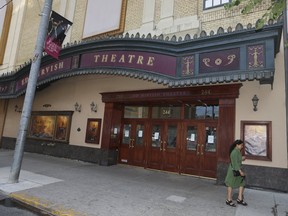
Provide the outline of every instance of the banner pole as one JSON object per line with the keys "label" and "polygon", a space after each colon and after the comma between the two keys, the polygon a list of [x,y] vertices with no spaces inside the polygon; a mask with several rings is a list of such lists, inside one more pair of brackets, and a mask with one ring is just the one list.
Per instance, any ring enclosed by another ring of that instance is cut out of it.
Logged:
{"label": "banner pole", "polygon": [[22,162],[28,126],[31,114],[35,93],[37,82],[38,75],[41,63],[42,54],[44,48],[43,48],[47,32],[52,5],[53,0],[45,0],[43,10],[41,15],[41,19],[39,27],[37,40],[36,45],[34,52],[34,56],[31,65],[26,92],[25,95],[23,107],[21,116],[18,134],[15,147],[13,162],[11,167],[10,174],[8,182],[11,183],[18,183]]}
{"label": "banner pole", "polygon": [[[288,88],[288,51],[288,0],[285,0],[285,6],[283,11],[284,17],[283,35],[284,45],[284,62],[285,80],[285,86],[286,108],[286,136],[287,154],[288,152],[288,96],[287,92]],[[287,155],[287,162],[288,160],[288,153]]]}

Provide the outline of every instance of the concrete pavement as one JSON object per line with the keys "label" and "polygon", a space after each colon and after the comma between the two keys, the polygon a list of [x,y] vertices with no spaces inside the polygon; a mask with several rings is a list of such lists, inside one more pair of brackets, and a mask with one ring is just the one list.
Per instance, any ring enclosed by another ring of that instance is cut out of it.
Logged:
{"label": "concrete pavement", "polygon": [[215,180],[209,179],[202,179],[194,177],[149,170],[142,168],[121,165],[105,166],[61,158],[57,158],[38,154],[24,153],[19,183],[13,184],[7,183],[14,152],[9,150],[0,150],[0,191],[25,203],[45,210],[55,215],[68,216],[162,216],[225,216],[288,216],[288,193],[250,189],[245,189],[245,199],[248,203],[248,207],[240,206],[233,208],[225,205],[226,191],[225,186],[215,184]]}

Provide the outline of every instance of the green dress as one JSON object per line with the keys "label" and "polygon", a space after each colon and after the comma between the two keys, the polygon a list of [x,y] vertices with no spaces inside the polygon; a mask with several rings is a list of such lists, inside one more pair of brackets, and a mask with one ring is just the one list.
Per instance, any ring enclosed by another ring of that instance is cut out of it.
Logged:
{"label": "green dress", "polygon": [[[232,170],[240,170],[241,169],[242,161],[242,155],[239,149],[235,148],[234,148],[230,155],[230,158],[231,162],[229,165],[226,176],[225,181],[226,186],[234,188],[237,188],[241,186],[245,187],[245,179],[241,176],[237,176],[235,177]],[[232,168],[233,166],[233,169]]]}

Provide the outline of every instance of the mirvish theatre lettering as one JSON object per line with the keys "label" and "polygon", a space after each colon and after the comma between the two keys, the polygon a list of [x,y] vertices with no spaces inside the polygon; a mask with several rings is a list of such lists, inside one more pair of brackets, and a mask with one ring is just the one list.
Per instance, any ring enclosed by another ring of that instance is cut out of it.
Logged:
{"label": "mirvish theatre lettering", "polygon": [[0,93],[7,93],[9,89],[9,85],[7,84],[5,85],[0,85]]}
{"label": "mirvish theatre lettering", "polygon": [[48,78],[46,77],[51,77],[51,76],[56,74],[58,75],[62,73],[62,72],[66,72],[67,70],[71,69],[72,58],[67,58],[60,61],[55,62],[55,63],[44,66],[40,68],[40,70],[38,80],[42,80]]}
{"label": "mirvish theatre lettering", "polygon": [[91,53],[87,53],[83,54],[81,59],[80,68],[95,68],[99,67],[106,68],[113,68],[117,67],[122,68],[129,68],[137,70],[141,70],[150,71],[167,75],[172,76],[176,76],[176,57],[165,55],[153,53],[140,52],[132,51],[102,51],[104,52]]}
{"label": "mirvish theatre lettering", "polygon": [[41,69],[40,72],[39,76],[44,76],[54,71],[59,71],[57,70],[62,69],[64,68],[64,64],[61,60],[61,62],[58,63],[58,62],[55,64],[49,65]]}
{"label": "mirvish theatre lettering", "polygon": [[[58,61],[52,64],[46,65],[40,68],[40,70],[38,76],[38,81],[40,81],[48,78],[56,74],[58,75],[65,72],[70,69],[71,69],[71,58],[67,58],[60,61]],[[28,82],[29,76],[29,74],[27,74],[16,81],[16,85],[15,90],[16,92],[24,88],[26,88]]]}
{"label": "mirvish theatre lettering", "polygon": [[147,58],[143,58],[145,57],[141,55],[138,56],[134,55],[129,55],[127,56],[123,54],[119,56],[116,54],[109,55],[107,54],[101,54],[103,55],[96,54],[98,55],[94,55],[95,61],[95,63],[103,62],[107,62],[109,61],[112,63],[124,63],[126,62],[130,64],[134,64],[141,65],[145,64],[145,65],[153,67],[154,65],[155,57],[148,56]]}

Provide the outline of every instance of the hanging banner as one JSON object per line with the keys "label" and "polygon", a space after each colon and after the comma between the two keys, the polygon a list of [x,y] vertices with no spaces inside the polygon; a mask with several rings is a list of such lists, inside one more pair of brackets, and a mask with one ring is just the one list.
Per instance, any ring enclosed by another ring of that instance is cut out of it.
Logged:
{"label": "hanging banner", "polygon": [[52,11],[49,22],[48,30],[48,34],[45,43],[45,52],[55,58],[58,59],[61,50],[62,44],[66,36],[66,34],[70,27],[73,23],[68,20],[57,13],[53,11]]}

